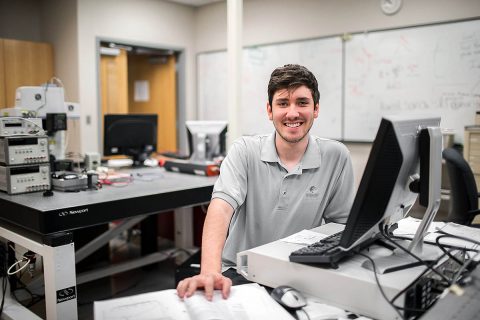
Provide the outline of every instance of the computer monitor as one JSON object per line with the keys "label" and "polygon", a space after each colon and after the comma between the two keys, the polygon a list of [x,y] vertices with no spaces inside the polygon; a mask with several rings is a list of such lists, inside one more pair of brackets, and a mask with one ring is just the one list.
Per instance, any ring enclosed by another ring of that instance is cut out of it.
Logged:
{"label": "computer monitor", "polygon": [[190,162],[204,162],[213,161],[215,157],[225,156],[226,152],[226,145],[227,121],[186,121],[186,124],[190,154]]}
{"label": "computer monitor", "polygon": [[442,140],[439,117],[419,116],[391,116],[382,119],[370,153],[368,161],[349,215],[339,246],[345,250],[349,250],[379,234],[379,224],[384,223],[393,223],[404,217],[406,213],[415,203],[418,193],[420,193],[420,204],[427,208],[425,216],[409,249],[416,252],[422,251],[423,237],[439,206],[440,200],[441,154]]}
{"label": "computer monitor", "polygon": [[157,143],[157,114],[106,114],[104,117],[104,156],[115,155],[124,155],[132,157],[135,166],[141,165],[145,159],[149,157],[152,152],[156,151]]}

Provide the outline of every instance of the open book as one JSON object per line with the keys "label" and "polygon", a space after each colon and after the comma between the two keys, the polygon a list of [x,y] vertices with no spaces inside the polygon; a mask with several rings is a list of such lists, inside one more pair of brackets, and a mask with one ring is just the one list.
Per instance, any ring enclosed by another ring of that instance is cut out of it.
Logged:
{"label": "open book", "polygon": [[203,291],[196,292],[192,297],[183,300],[178,297],[175,289],[160,291],[121,298],[94,302],[94,320],[132,319],[139,320],[155,319],[170,320],[230,320],[237,319],[242,320],[267,319],[290,320],[294,318],[270,297],[264,288],[256,284],[246,284],[232,287],[229,299],[222,299],[220,291],[215,291],[212,301],[206,300]]}

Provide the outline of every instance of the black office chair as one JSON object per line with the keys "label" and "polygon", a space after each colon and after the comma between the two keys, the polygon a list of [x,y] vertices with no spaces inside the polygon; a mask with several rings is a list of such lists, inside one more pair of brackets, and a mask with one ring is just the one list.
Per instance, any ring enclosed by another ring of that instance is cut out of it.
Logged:
{"label": "black office chair", "polygon": [[480,213],[478,202],[478,198],[479,196],[475,180],[474,175],[467,161],[465,160],[460,152],[453,148],[447,148],[443,150],[442,155],[446,162],[447,170],[451,185],[449,211],[447,217],[447,221],[470,226],[476,215]]}

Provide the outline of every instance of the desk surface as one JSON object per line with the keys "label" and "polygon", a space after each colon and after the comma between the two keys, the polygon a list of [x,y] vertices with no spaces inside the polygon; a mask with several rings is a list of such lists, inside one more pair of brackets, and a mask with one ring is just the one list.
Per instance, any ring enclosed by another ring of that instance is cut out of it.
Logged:
{"label": "desk surface", "polygon": [[[373,272],[362,267],[362,263],[367,259],[359,255],[353,256],[341,262],[338,269],[323,268],[312,265],[289,262],[289,256],[291,252],[305,245],[285,242],[278,240],[237,254],[237,269],[249,280],[271,287],[276,287],[282,285],[289,285],[309,295],[316,297],[324,303],[377,319],[398,319],[397,315],[391,305],[384,300],[377,285]],[[384,291],[390,299],[407,286],[412,283],[425,268],[421,266],[377,276]],[[312,230],[327,235],[335,233],[343,229],[343,225],[328,223]],[[391,251],[381,247],[370,247],[365,253],[374,258],[391,254]],[[396,302],[400,306],[404,298],[399,298]]]}
{"label": "desk surface", "polygon": [[152,214],[185,206],[189,206],[209,202],[216,178],[168,172],[160,168],[143,168],[129,170],[133,177],[133,182],[123,187],[104,186],[101,190],[88,190],[75,193],[55,191],[53,197],[44,197],[42,192],[18,195],[8,195],[0,192],[0,219],[17,225],[39,234],[47,234],[80,228],[124,218],[145,214]]}

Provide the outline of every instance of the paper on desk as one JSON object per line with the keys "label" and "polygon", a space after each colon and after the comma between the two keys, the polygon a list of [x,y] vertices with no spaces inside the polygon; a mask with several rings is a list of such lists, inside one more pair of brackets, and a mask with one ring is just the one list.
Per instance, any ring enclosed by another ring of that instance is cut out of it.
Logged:
{"label": "paper on desk", "polygon": [[[412,238],[415,234],[421,222],[421,219],[417,219],[412,217],[407,217],[397,222],[398,228],[392,232],[396,236],[400,236]],[[434,232],[438,229],[444,228],[445,224],[444,222],[432,222],[428,228],[427,233]]]}
{"label": "paper on desk", "polygon": [[[439,230],[454,235],[474,240],[475,241],[480,242],[480,229],[457,224],[453,223],[446,223],[444,227]],[[478,248],[478,245],[470,241],[467,241],[450,237],[445,237],[440,240],[440,243],[455,247],[462,248],[469,248],[471,249]],[[442,235],[441,233],[431,233],[424,238],[425,241],[431,243],[435,243],[436,238]]]}
{"label": "paper on desk", "polygon": [[[424,238],[425,242],[434,244],[437,237],[441,236],[440,230],[450,234],[465,237],[480,242],[480,229],[452,223],[436,222],[432,222],[428,229],[427,234]],[[413,238],[414,235],[421,221],[420,219],[416,219],[408,216],[407,218],[403,219],[398,222],[398,228],[393,232],[395,236]],[[460,248],[468,248],[472,249],[478,247],[478,246],[469,241],[462,240],[449,237],[441,238],[441,243],[447,245]]]}
{"label": "paper on desk", "polygon": [[368,320],[370,319],[365,317],[359,316],[353,318],[351,313],[342,309],[326,304],[316,298],[311,297],[307,297],[307,305],[302,309],[307,313],[309,320],[316,320],[345,319]]}
{"label": "paper on desk", "polygon": [[246,284],[232,287],[229,299],[222,299],[220,291],[215,291],[214,296],[211,302],[206,300],[203,292],[196,292],[192,297],[182,300],[177,296],[175,289],[166,290],[105,301],[95,302],[94,307],[95,320],[131,319],[140,320],[160,319],[165,320],[187,320],[191,319],[200,320],[211,320],[224,319],[228,320],[245,319],[278,319],[293,320],[292,316],[287,312],[270,297],[264,288],[256,284]]}
{"label": "paper on desk", "polygon": [[317,232],[305,229],[301,231],[289,236],[282,239],[280,239],[280,241],[298,244],[309,245],[319,241],[322,239],[327,237],[328,236]]}
{"label": "paper on desk", "polygon": [[314,299],[308,299],[307,305],[302,309],[308,314],[308,318],[311,320],[337,319],[341,317],[347,318],[347,313],[345,310],[332,306],[323,303]]}

